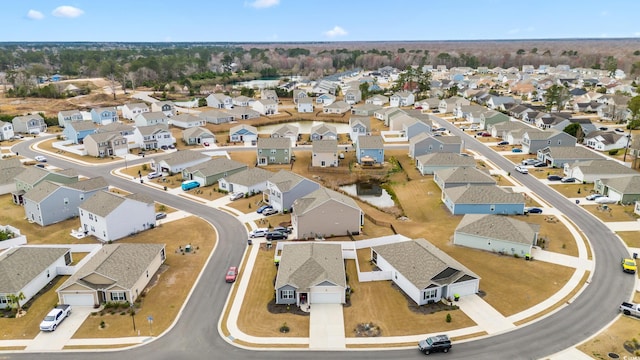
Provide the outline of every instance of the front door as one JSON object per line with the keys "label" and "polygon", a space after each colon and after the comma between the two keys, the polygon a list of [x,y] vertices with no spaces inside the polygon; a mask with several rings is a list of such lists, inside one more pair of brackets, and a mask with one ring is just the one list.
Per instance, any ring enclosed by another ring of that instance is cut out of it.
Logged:
{"label": "front door", "polygon": [[300,293],[299,295],[299,299],[300,305],[306,304],[307,302],[307,293]]}

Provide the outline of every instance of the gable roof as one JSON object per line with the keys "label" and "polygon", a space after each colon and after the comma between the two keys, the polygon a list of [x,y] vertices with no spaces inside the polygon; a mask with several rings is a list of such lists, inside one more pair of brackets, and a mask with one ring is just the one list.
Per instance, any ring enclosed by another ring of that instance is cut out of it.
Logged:
{"label": "gable roof", "polygon": [[296,186],[303,181],[311,181],[299,175],[289,171],[281,170],[274,174],[268,181],[273,184],[282,192],[286,192],[290,190]]}
{"label": "gable roof", "polygon": [[77,121],[67,122],[66,126],[72,128],[77,131],[95,130],[99,127],[93,121],[89,120],[85,120],[81,121]]}
{"label": "gable roof", "polygon": [[107,133],[116,132],[120,133],[125,132],[132,132],[134,129],[134,127],[130,125],[118,122],[112,122],[112,123],[98,127],[96,131],[96,133]]}
{"label": "gable roof", "polygon": [[[150,264],[164,247],[164,244],[143,244],[120,243],[116,244],[104,244],[97,253],[92,256],[87,263],[79,269],[68,279],[60,286],[59,291],[75,283],[94,289],[109,287],[116,285],[129,290],[148,268]],[[112,284],[93,284],[85,280],[86,277],[95,273],[114,281]]]}
{"label": "gable roof", "polygon": [[291,149],[291,140],[287,138],[279,137],[274,138],[271,137],[267,138],[258,138],[257,143],[257,149]]}
{"label": "gable roof", "polygon": [[466,185],[468,186],[463,186],[447,188],[443,191],[454,203],[459,204],[525,204],[524,196],[520,193],[515,193],[497,186],[480,186]]}
{"label": "gable roof", "polygon": [[320,188],[303,197],[296,199],[293,204],[294,213],[297,215],[303,215],[313,209],[329,201],[334,201],[359,210],[360,209],[356,202],[350,197],[330,189],[321,186]]}
{"label": "gable roof", "polygon": [[321,243],[300,243],[285,245],[282,250],[282,255],[279,263],[275,286],[276,290],[286,285],[291,285],[300,291],[304,291],[314,286],[327,281],[341,287],[346,287],[346,279],[342,249],[340,244]]}
{"label": "gable roof", "polygon": [[27,167],[19,174],[15,178],[16,181],[21,181],[29,184],[33,184],[47,176],[51,171],[38,167],[33,166],[31,167]]}
{"label": "gable roof", "polygon": [[436,175],[443,180],[444,183],[472,183],[495,184],[498,182],[487,173],[474,167],[452,167],[450,168],[444,169],[436,171]]}
{"label": "gable roof", "polygon": [[287,133],[291,133],[297,135],[299,134],[299,130],[297,126],[290,124],[283,124],[283,125],[273,130],[272,135],[275,134],[281,135],[283,136],[287,134]]}
{"label": "gable roof", "polygon": [[69,248],[55,247],[36,247],[22,246],[9,249],[0,255],[0,293],[10,294],[19,292],[37,276],[54,263],[58,259],[71,250]]}
{"label": "gable roof", "polygon": [[171,121],[176,122],[174,121],[189,123],[196,122],[194,123],[199,123],[203,121],[204,120],[200,117],[187,113],[182,113],[171,118]]}
{"label": "gable roof", "polygon": [[549,146],[539,150],[541,152],[548,155],[554,159],[564,159],[587,160],[597,160],[604,159],[604,157],[586,148],[579,146],[557,146],[549,147]]}
{"label": "gable roof", "polygon": [[455,282],[466,275],[475,278],[480,278],[461,264],[428,242],[424,239],[417,239],[412,241],[406,241],[378,246],[372,247],[372,250],[382,257],[400,273],[415,286],[419,289],[424,289],[433,286],[440,286]]}
{"label": "gable roof", "polygon": [[245,170],[235,173],[224,178],[228,183],[236,184],[244,186],[252,186],[256,184],[268,181],[274,174],[273,172],[264,169],[259,167],[254,167],[252,168],[248,168]]}
{"label": "gable roof", "polygon": [[199,127],[192,127],[190,128],[184,129],[182,132],[183,138],[190,138],[203,137],[203,135],[208,135],[205,137],[208,137],[215,138],[214,134],[209,130],[205,128]]}
{"label": "gable roof", "polygon": [[312,152],[314,153],[318,153],[337,152],[338,142],[337,140],[333,139],[324,139],[320,140],[314,140],[312,143]]}
{"label": "gable roof", "polygon": [[323,123],[318,123],[320,124],[313,125],[310,130],[311,135],[312,134],[316,133],[323,134],[330,132],[331,133],[337,134],[337,128],[334,126],[329,124]]}
{"label": "gable roof", "polygon": [[532,244],[532,240],[535,238],[535,234],[539,232],[540,228],[540,224],[533,224],[518,220],[512,217],[500,215],[482,214],[465,214],[455,231],[457,233],[463,233],[475,236],[507,241],[513,243]]}
{"label": "gable roof", "polygon": [[421,155],[416,157],[416,160],[424,165],[431,166],[449,165],[452,166],[475,166],[475,159],[470,156],[464,156],[460,154],[456,153],[449,153],[444,152],[440,153],[432,153]]}
{"label": "gable roof", "polygon": [[571,169],[579,168],[583,174],[624,174],[637,175],[638,172],[623,165],[614,160],[610,160],[603,158],[598,160],[594,160],[578,161],[571,164],[570,167]]}
{"label": "gable roof", "polygon": [[123,203],[126,199],[130,199],[150,204],[154,203],[153,199],[152,199],[147,196],[141,196],[141,194],[130,194],[125,196],[107,191],[100,191],[82,203],[79,207],[80,208],[88,212],[98,216],[105,217]]}
{"label": "gable roof", "polygon": [[177,151],[172,153],[166,154],[159,157],[155,158],[155,162],[156,164],[162,161],[164,161],[167,165],[171,166],[202,159],[209,158],[210,157],[199,152],[193,151]]}
{"label": "gable roof", "polygon": [[640,194],[640,175],[633,175],[631,176],[620,177],[614,178],[609,178],[601,179],[602,183],[608,187],[618,191],[623,194],[629,194],[631,195]]}
{"label": "gable roof", "polygon": [[164,132],[169,133],[169,130],[167,125],[163,124],[156,124],[154,125],[142,126],[138,126],[137,128],[141,135],[145,136],[146,135],[150,135]]}
{"label": "gable roof", "polygon": [[198,172],[204,176],[208,176],[215,175],[237,169],[247,168],[246,164],[223,157],[217,157],[204,162],[194,166],[186,169],[185,171],[191,173]]}
{"label": "gable roof", "polygon": [[360,149],[382,149],[384,146],[384,142],[382,136],[378,135],[369,136],[365,135],[366,136],[359,136],[357,140],[359,150]]}
{"label": "gable roof", "polygon": [[240,132],[247,133],[247,132],[258,135],[258,131],[256,127],[246,124],[241,124],[230,128],[229,134],[232,135]]}

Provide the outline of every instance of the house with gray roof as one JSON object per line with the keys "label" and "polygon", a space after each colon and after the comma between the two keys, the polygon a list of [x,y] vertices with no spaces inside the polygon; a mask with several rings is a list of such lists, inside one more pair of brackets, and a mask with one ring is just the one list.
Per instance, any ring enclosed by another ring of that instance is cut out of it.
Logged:
{"label": "house with gray roof", "polygon": [[363,135],[357,137],[356,144],[356,154],[357,162],[362,165],[367,165],[384,164],[384,141],[381,135]]}
{"label": "house with gray roof", "polygon": [[514,130],[529,129],[533,129],[531,127],[521,121],[506,121],[490,125],[488,130],[491,134],[491,136],[499,138],[506,140],[508,133]]}
{"label": "house with gray roof", "polygon": [[13,128],[13,124],[9,122],[0,121],[0,141],[4,141],[12,139],[15,135]]}
{"label": "house with gray roof", "polygon": [[332,103],[323,107],[323,113],[326,114],[343,114],[350,111],[351,109],[351,105],[350,105],[344,101],[340,100],[338,101],[332,102]]}
{"label": "house with gray roof", "polygon": [[159,172],[167,172],[171,174],[181,173],[186,168],[195,166],[204,162],[208,161],[211,157],[196,151],[177,151],[175,152],[169,153],[152,159],[150,164],[153,169]]}
{"label": "house with gray roof", "polygon": [[234,108],[226,110],[228,113],[234,117],[234,119],[241,120],[246,120],[250,119],[259,118],[261,114],[257,111],[250,108],[244,107],[234,107]]}
{"label": "house with gray roof", "polygon": [[273,130],[271,134],[271,138],[288,138],[291,142],[291,146],[295,146],[300,137],[299,130],[297,126],[290,124],[283,124],[283,125]]}
{"label": "house with gray roof", "polygon": [[98,127],[96,124],[89,120],[83,120],[81,121],[76,121],[67,123],[63,131],[66,140],[70,140],[74,144],[79,144],[83,143],[84,138],[89,135],[95,132]]}
{"label": "house with gray roof", "polygon": [[111,132],[96,132],[86,136],[83,141],[87,155],[96,157],[117,156],[123,156],[127,154],[129,150],[128,145],[128,140],[122,135],[120,131],[115,131]]}
{"label": "house with gray roof", "polygon": [[382,271],[392,273],[391,280],[410,298],[418,305],[436,303],[444,299],[450,299],[456,296],[466,296],[476,294],[479,290],[480,277],[460,263],[424,239],[417,239],[371,247],[371,260]]}
{"label": "house with gray roof", "polygon": [[137,244],[121,243],[119,244],[106,244],[56,290],[59,303],[68,304],[74,306],[98,306],[106,302],[134,303],[139,296],[145,294],[145,288],[166,259],[165,244]]}
{"label": "house with gray roof", "polygon": [[617,149],[623,149],[627,147],[630,141],[626,135],[622,134],[612,131],[593,131],[584,136],[583,144],[592,149],[603,152],[612,150]]}
{"label": "house with gray roof", "polygon": [[490,175],[486,172],[476,168],[474,165],[470,167],[455,167],[434,171],[434,181],[438,186],[442,190],[453,187],[470,185],[475,186],[481,186],[486,185],[493,186],[497,184],[497,181]]}
{"label": "house with gray roof", "polygon": [[47,131],[47,126],[43,118],[38,114],[30,114],[32,115],[17,116],[12,119],[13,130],[15,133],[34,134],[39,134]]}
{"label": "house with gray roof", "polygon": [[133,120],[139,115],[143,113],[147,113],[151,111],[147,104],[142,102],[137,103],[128,103],[123,105],[121,110],[122,114],[122,117],[126,119]]}
{"label": "house with gray roof", "polygon": [[235,116],[232,114],[224,111],[218,110],[211,110],[207,111],[201,112],[198,116],[208,123],[217,124],[221,124],[230,122],[235,120]]}
{"label": "house with gray roof", "polygon": [[299,306],[303,304],[341,304],[345,303],[346,275],[341,245],[328,243],[307,242],[303,243],[292,243],[283,246],[275,283],[275,304],[290,304]]}
{"label": "house with gray roof", "polygon": [[203,187],[215,184],[220,179],[244,170],[248,168],[246,164],[223,157],[217,157],[191,167],[186,168],[182,172],[182,177],[184,181],[191,180],[195,180]]}
{"label": "house with gray roof", "polygon": [[12,194],[14,203],[19,205],[23,204],[23,195],[28,191],[32,189],[40,183],[46,181],[50,181],[59,184],[66,184],[73,183],[78,181],[78,173],[73,169],[67,169],[59,171],[52,171],[34,166],[25,168],[24,170],[14,177],[16,190]]}
{"label": "house with gray roof", "polygon": [[365,103],[366,104],[357,105],[353,106],[351,110],[352,115],[369,117],[373,116],[375,112],[381,108],[381,106]]}
{"label": "house with gray roof", "polygon": [[418,134],[409,139],[409,156],[414,159],[421,155],[438,152],[455,153],[461,153],[464,148],[464,142],[460,136],[435,136],[431,133],[422,133]]}
{"label": "house with gray roof", "polygon": [[415,136],[422,133],[432,133],[433,125],[430,120],[426,121],[419,120],[412,117],[410,117],[408,121],[402,123],[401,126],[402,126],[401,131],[405,138],[410,139]]}
{"label": "house with gray roof", "polygon": [[207,96],[205,100],[207,101],[207,106],[217,109],[229,109],[233,108],[233,99],[229,96],[222,93],[215,93]]}
{"label": "house with gray roof", "polygon": [[624,177],[638,174],[638,172],[616,161],[603,158],[595,160],[590,160],[567,163],[564,166],[564,174],[569,177],[573,177],[578,181],[584,183],[595,183],[598,179]]}
{"label": "house with gray roof", "polygon": [[176,140],[173,136],[167,125],[159,123],[159,124],[144,126],[137,126],[134,133],[134,140],[137,146],[143,150],[149,150],[165,148],[164,149],[176,144]]}
{"label": "house with gray roof", "polygon": [[206,143],[211,144],[209,145],[216,143],[215,135],[209,130],[205,128],[201,127],[190,127],[182,130],[182,135],[184,143],[188,145],[198,145]]}
{"label": "house with gray roof", "polygon": [[338,141],[333,139],[325,139],[321,140],[316,140],[312,142],[312,155],[311,167],[332,167],[338,166],[339,161],[338,154]]}
{"label": "house with gray roof", "polygon": [[389,97],[379,94],[377,94],[372,96],[365,100],[365,104],[370,104],[381,107],[388,103],[389,101]]}
{"label": "house with gray roof", "polygon": [[17,157],[13,157],[8,159],[0,159],[0,195],[14,193],[17,191],[15,178],[21,173],[26,170],[26,167],[22,165],[21,161]]}
{"label": "house with gray roof", "polygon": [[441,199],[447,208],[453,215],[474,214],[488,214],[509,215],[524,214],[525,199],[522,193],[515,193],[507,189],[496,186],[479,186],[468,185],[448,188],[443,189]]}
{"label": "house with gray roof", "polygon": [[116,107],[100,107],[98,108],[93,108],[90,113],[91,117],[91,120],[95,123],[99,125],[106,125],[120,121],[119,118]]}
{"label": "house with gray roof", "polygon": [[173,117],[169,121],[170,125],[184,129],[186,129],[205,126],[207,122],[204,118],[190,114],[184,113]]}
{"label": "house with gray roof", "polygon": [[273,172],[257,167],[251,167],[219,179],[218,184],[219,189],[229,192],[249,194],[250,195],[264,192],[267,188],[267,182],[274,174]]}
{"label": "house with gray roof", "polygon": [[[298,99],[296,103],[296,108],[298,113],[313,113],[314,111],[314,102],[312,98],[307,97],[303,97],[303,98]],[[294,97],[294,102],[296,101]]]}
{"label": "house with gray roof", "polygon": [[289,138],[258,138],[257,143],[257,166],[264,166],[272,164],[288,164],[291,162],[292,152],[292,146]]}
{"label": "house with gray roof", "polygon": [[388,126],[389,122],[389,117],[393,115],[393,114],[406,113],[405,111],[396,107],[386,107],[375,111],[374,112],[373,116],[377,119],[383,121],[384,121],[385,126]]}
{"label": "house with gray roof", "polygon": [[509,216],[494,215],[486,214],[466,214],[463,218],[455,230],[453,244],[497,253],[524,257],[531,254],[532,247],[536,245],[538,238],[540,228],[539,224],[528,223]]}
{"label": "house with gray roof", "polygon": [[594,187],[597,192],[615,200],[623,204],[633,204],[637,201],[640,201],[640,174],[636,173],[635,175],[630,175],[611,178],[607,178],[597,179],[595,182]]}
{"label": "house with gray roof", "polygon": [[230,128],[229,135],[229,141],[233,143],[240,142],[249,143],[254,146],[257,142],[258,136],[258,131],[256,127],[246,124],[240,124]]}
{"label": "house with gray roof", "polygon": [[458,167],[472,167],[476,165],[474,157],[468,156],[464,156],[458,153],[437,152],[435,153],[430,153],[418,156],[415,159],[416,166],[422,175],[431,175],[440,170]]}
{"label": "house with gray roof", "polygon": [[592,160],[604,160],[604,157],[584,147],[578,146],[558,146],[556,147],[546,147],[538,150],[537,155],[537,159],[544,162],[549,166],[556,168],[564,168],[565,164],[571,164],[576,162]]}
{"label": "house with gray roof", "polygon": [[571,135],[562,131],[551,129],[542,131],[534,130],[528,130],[524,133],[521,141],[523,153],[528,154],[536,154],[541,149],[547,147],[559,147],[576,146],[577,139]]}
{"label": "house with gray roof", "polygon": [[173,101],[158,101],[151,103],[151,111],[156,112],[163,112],[166,116],[171,117],[175,116],[175,105]]}
{"label": "house with gray roof", "polygon": [[410,106],[414,104],[415,100],[415,95],[411,92],[402,90],[391,95],[389,99],[391,107],[397,107]]}
{"label": "house with gray roof", "polygon": [[257,112],[261,115],[266,115],[264,116],[278,114],[278,104],[275,100],[269,99],[259,99],[251,102],[250,101],[250,105],[253,110]]}
{"label": "house with gray roof", "polygon": [[24,295],[24,299],[19,300],[20,307],[29,301],[58,275],[57,269],[68,265],[72,263],[72,259],[70,248],[66,247],[32,246],[21,246],[12,248],[0,253],[0,309],[4,309],[10,306],[11,296],[17,296],[22,293]]}
{"label": "house with gray roof", "polygon": [[82,202],[91,197],[99,191],[108,190],[108,184],[104,178],[100,177],[89,179],[66,184],[59,184],[49,181],[43,181],[30,190],[25,193],[23,197],[25,215],[28,221],[37,223],[41,226],[45,226],[75,217],[79,214],[78,207]]}
{"label": "house with gray roof", "polygon": [[291,222],[293,229],[292,233],[294,238],[300,239],[329,237],[334,236],[342,236],[346,234],[359,234],[361,227],[364,223],[364,213],[353,199],[346,195],[324,187],[321,187],[316,190],[306,195],[295,200],[292,206]]}
{"label": "house with gray roof", "polygon": [[479,124],[481,129],[488,130],[492,126],[499,123],[505,122],[510,120],[509,116],[497,111],[489,110],[491,111],[483,112],[480,116],[480,120]]}
{"label": "house with gray roof", "polygon": [[63,128],[66,126],[66,122],[80,121],[84,120],[82,113],[78,110],[64,110],[58,112],[58,125]]}
{"label": "house with gray roof", "polygon": [[156,224],[155,213],[155,207],[153,199],[146,195],[134,193],[127,195],[122,195],[107,191],[99,191],[93,196],[87,199],[79,205],[79,210],[80,226],[86,235],[92,235],[102,242],[114,241],[139,232],[153,228]]}
{"label": "house with gray roof", "polygon": [[310,140],[312,141],[326,139],[337,139],[338,135],[336,127],[332,125],[324,123],[319,123],[312,126],[310,130]]}
{"label": "house with gray roof", "polygon": [[370,117],[366,116],[354,116],[349,117],[349,136],[352,141],[356,141],[357,136],[366,135],[371,131]]}
{"label": "house with gray roof", "polygon": [[162,112],[146,112],[135,116],[134,120],[137,127],[160,125],[168,126],[169,124],[170,118]]}
{"label": "house with gray roof", "polygon": [[320,184],[292,172],[284,170],[280,170],[268,179],[267,188],[263,193],[263,202],[270,205],[277,211],[290,211],[292,205],[295,200],[308,194],[320,188]]}

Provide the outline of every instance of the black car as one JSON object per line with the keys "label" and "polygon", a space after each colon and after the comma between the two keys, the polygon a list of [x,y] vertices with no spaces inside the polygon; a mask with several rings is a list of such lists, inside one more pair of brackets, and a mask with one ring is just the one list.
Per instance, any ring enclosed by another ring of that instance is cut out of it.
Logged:
{"label": "black car", "polygon": [[529,207],[524,209],[525,214],[539,214],[543,212],[544,211],[540,208],[533,207]]}
{"label": "black car", "polygon": [[292,231],[288,228],[281,226],[277,226],[279,227],[275,227],[271,230],[274,232],[280,232],[284,234],[290,234],[291,232]]}
{"label": "black car", "polygon": [[442,352],[447,353],[451,349],[452,345],[450,340],[447,335],[438,335],[436,336],[432,336],[420,341],[418,345],[419,350],[426,355],[435,352]]}
{"label": "black car", "polygon": [[547,180],[550,181],[559,181],[563,178],[561,176],[557,175],[549,175],[548,177],[547,175]]}
{"label": "black car", "polygon": [[544,162],[536,162],[536,163],[532,165],[535,167],[547,167],[547,164]]}
{"label": "black car", "polygon": [[561,182],[566,183],[575,183],[576,181],[576,179],[572,177],[563,177],[561,180]]}
{"label": "black car", "polygon": [[509,145],[509,142],[507,141],[500,141],[502,142],[498,142],[497,145],[500,146]]}
{"label": "black car", "polygon": [[281,232],[277,231],[271,231],[273,232],[268,232],[266,235],[266,239],[269,240],[282,240],[287,239],[287,235]]}

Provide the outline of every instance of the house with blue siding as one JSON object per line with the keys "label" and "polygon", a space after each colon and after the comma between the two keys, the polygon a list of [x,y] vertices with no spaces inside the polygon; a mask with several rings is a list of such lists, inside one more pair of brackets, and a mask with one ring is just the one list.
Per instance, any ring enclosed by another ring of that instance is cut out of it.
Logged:
{"label": "house with blue siding", "polygon": [[97,126],[94,122],[88,120],[85,121],[68,122],[66,127],[64,128],[63,133],[66,139],[71,141],[75,144],[79,144],[83,143],[84,138],[89,135],[95,133]]}
{"label": "house with blue siding", "polygon": [[101,108],[95,108],[90,111],[91,116],[91,120],[95,123],[99,125],[107,125],[119,121],[119,118],[116,107],[103,107]]}
{"label": "house with blue siding", "polygon": [[370,122],[370,118],[367,116],[351,116],[349,119],[349,125],[350,131],[349,136],[352,141],[356,141],[357,137],[368,134],[371,128]]}
{"label": "house with blue siding", "polygon": [[305,196],[320,188],[320,184],[289,171],[281,170],[270,178],[267,182],[267,188],[263,193],[263,202],[270,205],[277,211],[290,211],[295,200]]}
{"label": "house with blue siding", "polygon": [[256,127],[249,125],[245,124],[241,124],[231,128],[229,132],[229,141],[233,143],[239,142],[250,143],[253,145],[257,144],[258,132]]}
{"label": "house with blue siding", "polygon": [[356,142],[356,150],[357,162],[362,165],[371,165],[384,163],[384,142],[382,137],[378,135],[371,136],[367,135],[362,136],[358,136]]}
{"label": "house with blue siding", "polygon": [[461,153],[463,149],[463,140],[458,136],[435,136],[429,133],[421,133],[414,136],[409,139],[409,155],[412,159],[425,154],[438,152],[455,153]]}
{"label": "house with blue siding", "polygon": [[480,186],[468,185],[463,186],[447,188],[443,190],[441,199],[445,205],[453,215],[474,214],[492,214],[509,215],[524,214],[525,200],[524,195],[520,193],[515,193],[506,189],[496,186]]}
{"label": "house with blue siding", "polygon": [[432,133],[432,126],[423,121],[412,118],[412,119],[402,123],[402,132],[404,136],[408,139],[410,139],[415,136],[421,133]]}
{"label": "house with blue siding", "polygon": [[337,139],[338,135],[336,127],[332,125],[323,123],[318,123],[320,124],[313,125],[310,130],[310,140],[312,141],[326,139]]}

